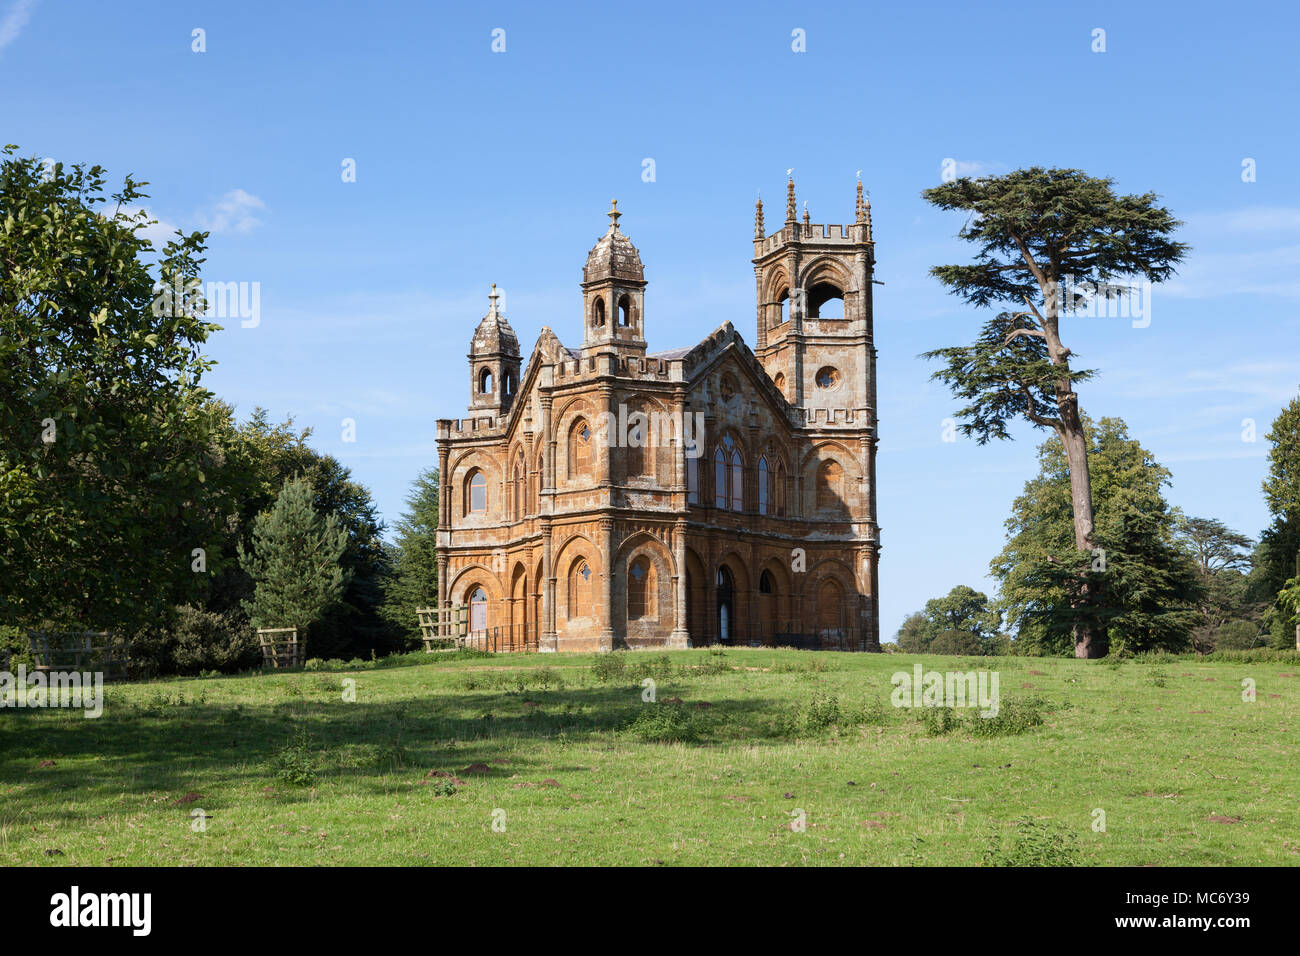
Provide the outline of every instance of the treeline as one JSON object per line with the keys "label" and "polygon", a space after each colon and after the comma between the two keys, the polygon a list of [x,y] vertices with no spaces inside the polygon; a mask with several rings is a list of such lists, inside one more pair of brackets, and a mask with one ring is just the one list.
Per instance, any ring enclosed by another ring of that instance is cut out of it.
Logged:
{"label": "treeline", "polygon": [[437,477],[422,475],[391,546],[370,494],[337,459],[309,447],[310,431],[271,422],[259,408],[244,422],[200,383],[212,364],[202,347],[218,326],[206,320],[200,276],[206,233],[179,234],[159,252],[142,233],[153,222],[141,211],[145,184],[129,178],[109,195],[101,167],[46,165],[9,147],[0,152],[0,603],[0,635],[9,651],[25,651],[24,630],[112,631],[131,638],[133,661],[155,674],[234,670],[258,663],[255,626],[300,627],[313,657],[367,657],[412,647],[418,634],[413,607],[434,601],[436,564],[431,551],[436,521]]}
{"label": "treeline", "polygon": [[[1081,556],[1074,547],[1068,466],[1060,442],[1052,437],[1039,448],[1039,473],[1013,502],[1006,547],[990,562],[991,573],[1000,585],[995,599],[962,584],[908,617],[895,637],[898,650],[910,653],[1068,655],[1074,653],[1076,623],[1083,613],[1114,655],[1158,651],[1174,653],[1295,647],[1300,546],[1300,485],[1300,400],[1299,396],[1281,412],[1268,435],[1270,472],[1263,489],[1274,520],[1256,541],[1213,518],[1191,517],[1168,505],[1163,493],[1171,475],[1128,432],[1123,420],[1107,417],[1094,424],[1084,416],[1095,516],[1095,549]],[[1080,575],[1087,578],[1091,600],[1085,604],[1073,599]]]}

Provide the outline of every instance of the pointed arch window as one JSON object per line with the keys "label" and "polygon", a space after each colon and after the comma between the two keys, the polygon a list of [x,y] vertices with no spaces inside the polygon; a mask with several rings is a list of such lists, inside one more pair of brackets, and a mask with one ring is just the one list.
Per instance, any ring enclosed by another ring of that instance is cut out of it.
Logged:
{"label": "pointed arch window", "polygon": [[769,489],[770,471],[767,456],[763,455],[759,460],[758,469],[758,510],[760,515],[767,515],[769,506]]}
{"label": "pointed arch window", "polygon": [[524,518],[526,511],[526,474],[522,457],[516,463],[514,474],[514,507],[516,520]]}
{"label": "pointed arch window", "polygon": [[727,504],[727,471],[726,458],[721,446],[715,449],[714,462],[715,508],[725,509]]}
{"label": "pointed arch window", "polygon": [[591,612],[593,596],[593,588],[592,583],[593,573],[586,559],[579,558],[571,567],[568,584],[568,617],[573,618],[588,616]]}
{"label": "pointed arch window", "polygon": [[843,493],[843,468],[837,461],[831,460],[823,463],[818,470],[816,488],[816,508],[821,509],[829,509],[838,510],[844,507]]}
{"label": "pointed arch window", "polygon": [[655,617],[656,577],[654,565],[646,556],[642,555],[634,560],[629,567],[627,587],[627,604],[629,620]]}
{"label": "pointed arch window", "polygon": [[485,474],[480,470],[474,469],[470,474],[466,484],[465,513],[486,513],[488,499],[487,494],[487,482]]}
{"label": "pointed arch window", "polygon": [[730,506],[732,511],[743,511],[743,465],[739,451],[733,449],[731,453],[730,466]]}
{"label": "pointed arch window", "polygon": [[569,464],[569,477],[588,476],[592,473],[593,449],[592,432],[590,426],[583,418],[575,422],[570,431],[568,446]]}
{"label": "pointed arch window", "polygon": [[772,491],[772,495],[774,502],[774,513],[778,516],[784,516],[786,512],[786,477],[783,463],[778,460]]}
{"label": "pointed arch window", "polygon": [[699,477],[699,456],[689,454],[686,460],[688,495],[688,504],[700,504]]}

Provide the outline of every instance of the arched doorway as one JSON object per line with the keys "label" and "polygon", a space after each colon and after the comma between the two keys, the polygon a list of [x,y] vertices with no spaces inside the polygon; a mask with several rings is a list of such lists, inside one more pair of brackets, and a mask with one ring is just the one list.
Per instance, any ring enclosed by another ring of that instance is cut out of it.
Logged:
{"label": "arched doorway", "polygon": [[487,627],[487,596],[483,588],[479,587],[474,589],[470,596],[469,603],[470,610],[469,621],[469,629],[473,632],[485,631]]}
{"label": "arched doorway", "polygon": [[735,619],[735,588],[732,574],[726,566],[719,566],[716,579],[717,637],[720,644],[730,644],[734,641]]}

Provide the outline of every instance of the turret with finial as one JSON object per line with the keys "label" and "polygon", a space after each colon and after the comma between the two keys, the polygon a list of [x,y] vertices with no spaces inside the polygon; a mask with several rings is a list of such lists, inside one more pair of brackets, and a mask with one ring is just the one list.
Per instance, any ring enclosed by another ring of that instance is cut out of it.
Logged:
{"label": "turret with finial", "polygon": [[765,237],[764,218],[763,205],[760,192],[756,203],[755,220],[755,231],[754,238],[759,241]]}
{"label": "turret with finial", "polygon": [[795,192],[795,186],[793,182],[792,169],[788,169],[787,200],[787,223],[792,224],[796,222],[797,206]]}

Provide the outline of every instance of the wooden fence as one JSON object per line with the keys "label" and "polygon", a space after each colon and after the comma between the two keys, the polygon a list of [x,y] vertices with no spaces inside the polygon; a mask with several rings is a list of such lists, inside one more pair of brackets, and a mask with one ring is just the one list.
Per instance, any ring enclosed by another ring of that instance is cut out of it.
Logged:
{"label": "wooden fence", "polygon": [[303,647],[298,638],[298,628],[258,628],[256,632],[263,657],[263,667],[284,668],[297,668],[303,665]]}
{"label": "wooden fence", "polygon": [[130,642],[128,638],[117,636],[110,632],[28,630],[27,635],[35,661],[35,669],[39,671],[94,671],[103,673],[106,679],[120,679],[126,676],[129,659]]}

